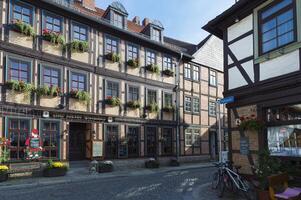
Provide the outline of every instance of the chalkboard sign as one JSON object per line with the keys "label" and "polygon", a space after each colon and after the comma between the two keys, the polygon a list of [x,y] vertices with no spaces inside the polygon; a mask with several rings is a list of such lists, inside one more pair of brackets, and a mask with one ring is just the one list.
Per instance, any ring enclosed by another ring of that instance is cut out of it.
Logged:
{"label": "chalkboard sign", "polygon": [[127,144],[119,144],[119,158],[126,158],[128,155],[128,149]]}
{"label": "chalkboard sign", "polygon": [[93,148],[92,157],[102,157],[103,155],[103,142],[99,141],[93,141]]}
{"label": "chalkboard sign", "polygon": [[249,138],[247,137],[242,137],[240,140],[240,154],[243,155],[248,155],[249,153]]}

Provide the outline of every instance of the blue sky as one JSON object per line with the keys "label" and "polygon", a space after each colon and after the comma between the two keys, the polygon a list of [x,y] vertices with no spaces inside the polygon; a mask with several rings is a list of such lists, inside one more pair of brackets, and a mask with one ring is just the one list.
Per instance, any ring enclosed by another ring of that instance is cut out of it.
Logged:
{"label": "blue sky", "polygon": [[[195,44],[200,42],[204,38],[209,34],[201,29],[202,26],[226,9],[230,7],[236,0],[119,0],[125,7],[128,11],[130,21],[134,16],[138,15],[142,21],[146,17],[153,19],[157,19],[161,21],[165,28],[165,35],[185,41],[190,42]],[[107,8],[107,6],[115,0],[96,0],[97,6],[103,8]]]}

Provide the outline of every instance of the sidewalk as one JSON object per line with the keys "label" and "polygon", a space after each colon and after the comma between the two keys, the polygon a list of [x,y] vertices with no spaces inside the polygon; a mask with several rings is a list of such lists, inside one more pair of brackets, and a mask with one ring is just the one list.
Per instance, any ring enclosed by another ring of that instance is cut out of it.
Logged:
{"label": "sidewalk", "polygon": [[82,168],[70,168],[66,176],[62,177],[46,178],[47,177],[29,178],[13,178],[8,181],[0,183],[0,191],[4,190],[13,189],[21,189],[30,187],[43,186],[61,184],[66,184],[74,182],[82,182],[91,181],[99,179],[115,178],[120,177],[127,177],[159,173],[164,173],[172,171],[193,169],[213,167],[212,163],[197,163],[193,164],[183,164],[178,167],[163,167],[156,169],[146,169],[144,168],[123,170],[118,171],[114,171],[110,173],[103,173],[89,174],[88,168],[80,167]]}

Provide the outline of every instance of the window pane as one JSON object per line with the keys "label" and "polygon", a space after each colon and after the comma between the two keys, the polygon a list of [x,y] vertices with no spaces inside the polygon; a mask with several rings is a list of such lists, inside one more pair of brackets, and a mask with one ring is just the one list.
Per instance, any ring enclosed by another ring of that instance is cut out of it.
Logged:
{"label": "window pane", "polygon": [[290,31],[293,30],[293,21],[289,21],[285,23],[278,27],[278,35],[281,35]]}
{"label": "window pane", "polygon": [[285,7],[291,4],[292,2],[292,0],[283,0],[282,2],[277,4],[269,9],[262,13],[262,18],[264,19],[280,10]]}
{"label": "window pane", "polygon": [[276,34],[276,29],[272,29],[274,30],[271,30],[263,34],[263,39],[262,37],[263,42],[269,41],[270,40],[274,38],[275,38],[277,33]]}
{"label": "window pane", "polygon": [[277,40],[275,39],[273,40],[272,40],[263,44],[263,52],[266,52],[276,48],[277,46]]}
{"label": "window pane", "polygon": [[276,27],[276,19],[273,19],[269,21],[262,25],[262,32],[265,32],[272,29]]}
{"label": "window pane", "polygon": [[294,33],[293,32],[289,32],[289,33],[283,35],[278,38],[278,42],[279,46],[287,44],[293,41],[294,37]]}

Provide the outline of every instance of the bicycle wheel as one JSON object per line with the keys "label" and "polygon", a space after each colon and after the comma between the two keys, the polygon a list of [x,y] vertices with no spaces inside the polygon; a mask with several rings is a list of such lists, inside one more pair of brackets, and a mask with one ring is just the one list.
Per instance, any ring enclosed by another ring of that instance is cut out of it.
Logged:
{"label": "bicycle wheel", "polygon": [[223,175],[221,176],[219,176],[219,182],[217,186],[218,190],[218,197],[221,197],[219,198],[223,197],[225,188],[225,184]]}
{"label": "bicycle wheel", "polygon": [[217,172],[214,173],[212,179],[212,189],[217,189],[217,187],[219,183],[220,180],[219,175],[220,174],[218,170]]}
{"label": "bicycle wheel", "polygon": [[241,180],[245,187],[246,187],[247,191],[241,191],[241,192],[243,196],[244,197],[248,200],[255,200],[257,199],[256,192],[255,188],[252,186],[253,185],[249,183],[246,179],[242,178]]}

